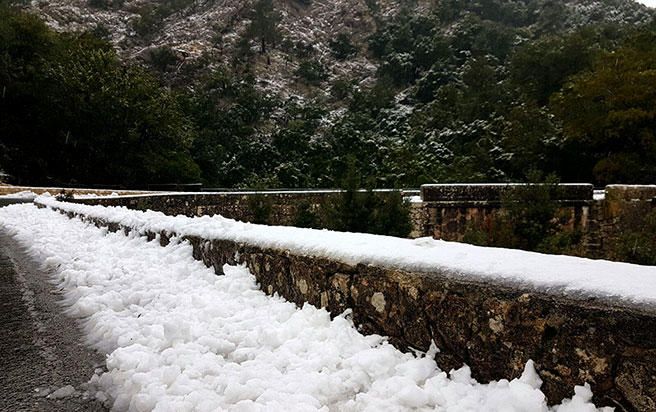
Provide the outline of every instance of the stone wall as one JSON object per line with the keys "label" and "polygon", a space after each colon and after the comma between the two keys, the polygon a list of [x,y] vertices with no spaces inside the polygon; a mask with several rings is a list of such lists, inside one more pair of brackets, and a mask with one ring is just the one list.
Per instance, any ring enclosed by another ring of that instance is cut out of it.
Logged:
{"label": "stone wall", "polygon": [[[281,225],[296,225],[301,208],[316,213],[324,206],[340,201],[341,192],[337,190],[310,190],[306,191],[271,191],[192,193],[159,193],[101,198],[75,199],[77,203],[122,206],[138,210],[155,210],[171,215],[197,216],[219,214],[236,220]],[[378,194],[403,197],[408,200],[412,229],[409,237],[414,238],[426,236],[453,241],[462,241],[467,230],[472,227],[492,230],[501,208],[502,195],[518,186],[513,184],[440,184],[422,186],[421,191],[405,190],[376,191]],[[623,213],[638,206],[647,209],[656,208],[656,186],[632,186],[612,185],[605,187],[605,199],[594,199],[592,184],[562,184],[558,191],[558,222],[562,230],[575,230],[582,234],[583,241],[576,253],[587,257],[614,259],[613,245],[621,230],[620,219]]]}
{"label": "stone wall", "polygon": [[98,199],[76,199],[75,203],[92,204],[97,204],[105,206],[124,206],[131,209],[160,211],[168,215],[198,216],[219,214],[225,217],[250,222],[257,220],[258,208],[267,209],[271,223],[279,225],[293,225],[299,207],[306,205],[314,210],[322,204],[336,202],[339,198],[340,192],[336,191],[270,192],[253,192],[188,193],[181,194],[171,193],[166,193],[143,196],[127,196]]}
{"label": "stone wall", "polygon": [[[144,196],[126,196],[96,199],[75,199],[75,203],[96,204],[106,206],[124,206],[131,209],[159,211],[169,215],[201,216],[219,214],[225,217],[247,222],[266,223],[276,225],[295,225],[299,217],[299,212],[303,209],[307,211],[318,213],[322,206],[338,203],[341,199],[342,191],[336,190],[309,190],[305,191],[261,191],[239,192],[191,193],[171,193],[155,194]],[[375,190],[376,195],[406,197],[419,194],[419,191],[405,190]]]}
{"label": "stone wall", "polygon": [[615,254],[615,246],[619,236],[625,232],[643,224],[645,215],[656,209],[656,185],[608,185],[605,189],[605,199],[595,202],[592,207],[589,222],[590,227],[589,232],[598,251],[595,257],[601,257],[613,260],[618,258]]}
{"label": "stone wall", "polygon": [[[494,220],[498,217],[501,206],[501,197],[519,185],[512,184],[445,184],[443,185],[423,185],[421,189],[421,195],[428,220],[425,225],[425,235],[440,239],[456,241],[462,241],[468,228],[475,227],[492,230]],[[563,230],[568,229],[577,229],[586,232],[590,207],[593,202],[593,186],[589,184],[563,184],[558,187],[557,199],[559,206],[558,212]]]}
{"label": "stone wall", "polygon": [[[532,358],[544,383],[542,388],[552,404],[572,395],[573,385],[592,384],[596,404],[614,406],[629,411],[656,410],[656,310],[599,299],[569,297],[558,293],[545,293],[526,288],[511,287],[500,283],[467,281],[441,268],[430,272],[415,273],[368,265],[350,265],[326,259],[292,254],[286,250],[268,249],[221,239],[188,238],[195,257],[222,275],[223,264],[246,264],[257,279],[262,290],[269,294],[277,293],[300,306],[305,303],[327,308],[333,316],[351,308],[354,323],[362,333],[375,333],[389,336],[392,343],[404,351],[414,347],[425,351],[433,340],[440,349],[435,361],[445,371],[468,364],[475,378],[483,381],[519,377],[526,361]],[[114,231],[132,231],[116,223],[77,216]],[[158,239],[165,246],[175,233],[146,233],[149,239]]]}
{"label": "stone wall", "polygon": [[20,186],[6,185],[0,185],[0,195],[8,195],[25,191],[29,191],[39,195],[47,192],[54,196],[63,193],[79,195],[87,195],[94,194],[100,196],[108,196],[114,193],[121,195],[134,195],[152,193],[144,191],[122,190],[99,189],[79,188],[47,187]]}

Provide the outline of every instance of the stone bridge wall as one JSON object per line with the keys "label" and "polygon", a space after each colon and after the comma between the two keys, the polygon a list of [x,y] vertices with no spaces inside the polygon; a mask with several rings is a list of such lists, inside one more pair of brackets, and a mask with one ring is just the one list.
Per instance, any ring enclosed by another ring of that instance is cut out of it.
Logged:
{"label": "stone bridge wall", "polygon": [[17,186],[0,184],[0,195],[9,195],[25,191],[33,192],[38,195],[42,194],[46,192],[54,196],[62,193],[80,195],[89,195],[108,196],[115,194],[126,196],[153,193],[147,191],[125,190],[100,189],[84,188],[49,187]]}
{"label": "stone bridge wall", "polygon": [[[218,214],[237,220],[264,223],[261,214],[267,214],[266,223],[281,225],[296,225],[300,210],[318,211],[324,205],[339,202],[341,192],[336,190],[308,190],[310,191],[190,193],[163,193],[100,198],[76,199],[77,203],[122,206],[138,210],[155,210],[171,215],[197,216]],[[476,227],[491,231],[501,209],[501,196],[516,185],[498,184],[441,184],[422,186],[421,191],[397,190],[378,191],[379,194],[402,197],[409,200],[410,215],[413,228],[410,234],[411,238],[427,236],[445,240],[462,241],[468,228]],[[603,200],[593,198],[593,187],[589,184],[566,184],[559,187],[559,227],[563,230],[575,230],[582,234],[583,242],[578,254],[592,258],[613,258],[613,243],[621,231],[620,220],[624,213],[639,206],[643,212],[656,208],[656,186],[640,186],[610,185],[605,188]]]}
{"label": "stone bridge wall", "polygon": [[[100,198],[77,199],[73,202],[93,205],[114,206],[124,206],[130,209],[159,211],[169,215],[201,216],[219,214],[225,217],[241,221],[263,223],[261,218],[266,217],[266,223],[277,225],[294,226],[302,209],[317,212],[322,205],[338,203],[342,195],[342,190],[308,190],[306,191],[266,191],[199,193],[166,193],[136,196],[127,196]],[[419,195],[419,191],[385,190],[376,190],[377,195],[388,196],[404,196]]]}
{"label": "stone bridge wall", "polygon": [[[500,211],[502,195],[518,185],[494,184],[453,184],[451,185],[424,185],[421,189],[423,205],[427,210],[426,235],[439,239],[462,241],[467,229],[471,227],[491,228]],[[593,203],[593,186],[589,184],[565,184],[559,186],[558,198],[559,208],[558,214],[562,222],[560,226],[564,229],[577,229],[583,231],[587,230],[589,211]]]}
{"label": "stone bridge wall", "polygon": [[[543,390],[552,404],[572,395],[573,385],[591,383],[597,404],[613,406],[629,411],[656,411],[656,310],[592,298],[575,299],[556,292],[547,294],[527,288],[511,287],[499,283],[466,281],[448,271],[437,269],[428,273],[416,273],[363,264],[353,266],[323,258],[297,255],[285,250],[269,249],[218,238],[186,237],[193,247],[195,257],[221,274],[224,264],[246,264],[257,279],[262,290],[269,294],[277,293],[300,306],[305,303],[327,308],[334,316],[351,308],[354,323],[361,332],[388,335],[393,344],[404,350],[415,348],[426,350],[432,340],[441,348],[435,359],[443,370],[460,367],[464,363],[470,366],[474,377],[482,381],[520,376],[526,360],[533,359],[544,383]],[[77,216],[114,231],[132,231],[114,222]],[[165,246],[175,233],[145,233]],[[61,211],[73,219],[74,213]]]}

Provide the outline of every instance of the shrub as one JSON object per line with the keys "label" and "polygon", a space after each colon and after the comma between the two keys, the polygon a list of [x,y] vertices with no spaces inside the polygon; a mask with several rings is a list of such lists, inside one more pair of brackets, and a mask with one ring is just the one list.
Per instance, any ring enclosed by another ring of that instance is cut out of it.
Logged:
{"label": "shrub", "polygon": [[554,221],[558,207],[556,200],[556,195],[558,191],[558,183],[556,177],[548,177],[544,183],[531,183],[514,187],[502,196],[502,211],[512,228],[514,238],[509,246],[529,250],[535,250],[550,234],[554,233],[557,225]]}
{"label": "shrub", "polygon": [[248,205],[253,217],[252,219],[252,223],[259,224],[273,224],[276,222],[271,222],[271,215],[273,207],[272,203],[270,199],[267,195],[255,195],[248,198]]}
{"label": "shrub", "polygon": [[582,234],[576,230],[565,230],[564,225],[568,216],[564,214],[559,214],[559,205],[557,201],[559,189],[557,179],[551,175],[541,182],[536,176],[531,176],[531,183],[514,187],[502,195],[502,204],[498,214],[491,222],[488,227],[484,227],[480,222],[472,222],[466,227],[463,241],[482,246],[504,247],[557,254],[561,253],[574,254],[580,254],[578,250],[581,244]]}
{"label": "shrub", "polygon": [[333,41],[332,39],[329,43],[333,56],[339,60],[345,60],[350,57],[357,53],[357,48],[351,43],[350,36],[345,33],[339,33]]}
{"label": "shrub", "polygon": [[156,8],[151,6],[144,6],[137,11],[138,17],[132,21],[131,28],[140,36],[149,36],[156,32],[162,26],[162,19],[157,14]]}
{"label": "shrub", "polygon": [[412,228],[410,218],[409,208],[403,201],[399,192],[377,193],[370,190],[361,191],[349,189],[345,190],[337,204],[323,207],[324,227],[333,230],[351,232],[368,233],[400,237],[407,237]]}
{"label": "shrub", "polygon": [[149,63],[151,67],[160,72],[166,72],[173,66],[178,62],[178,58],[176,54],[171,47],[167,46],[162,46],[153,49],[149,51]]}
{"label": "shrub", "polygon": [[327,205],[323,206],[324,227],[334,230],[377,234],[401,237],[407,237],[412,228],[409,206],[403,201],[400,193],[395,191],[389,192],[374,192],[370,190],[359,190],[361,179],[355,172],[355,167],[352,158],[347,165],[346,177],[342,184],[345,188],[338,202],[333,205]]}
{"label": "shrub", "polygon": [[106,10],[111,9],[118,9],[123,6],[126,0],[88,0],[89,6],[94,8]]}
{"label": "shrub", "polygon": [[301,63],[295,74],[306,82],[310,84],[318,84],[328,78],[328,74],[325,68],[319,61],[313,60],[306,60]]}
{"label": "shrub", "polygon": [[320,217],[309,202],[301,202],[298,206],[296,215],[292,226],[298,227],[307,228],[321,228]]}
{"label": "shrub", "polygon": [[335,99],[339,100],[343,100],[349,97],[353,89],[353,86],[351,82],[345,79],[339,79],[334,81],[332,86],[330,90],[331,94]]}
{"label": "shrub", "polygon": [[651,265],[656,265],[656,219],[656,208],[644,202],[641,202],[636,204],[627,206],[621,215],[619,224],[620,230],[620,235],[613,243],[613,258],[619,260],[638,264]]}

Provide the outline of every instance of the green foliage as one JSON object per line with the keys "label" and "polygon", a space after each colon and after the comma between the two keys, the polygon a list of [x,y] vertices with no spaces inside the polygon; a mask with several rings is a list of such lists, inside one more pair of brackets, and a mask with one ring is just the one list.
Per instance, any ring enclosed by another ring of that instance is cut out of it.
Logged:
{"label": "green foliage", "polygon": [[312,206],[309,202],[303,202],[298,205],[296,215],[294,219],[293,226],[297,227],[308,228],[321,228],[320,217],[317,210],[316,212]]}
{"label": "green foliage", "polygon": [[260,50],[262,54],[266,53],[266,48],[267,44],[274,44],[274,48],[279,36],[277,28],[280,17],[278,13],[274,8],[273,1],[271,0],[257,0],[251,14],[252,21],[247,31],[247,37],[254,39],[258,39],[260,42],[261,48]]}
{"label": "green foliage", "polygon": [[615,240],[613,246],[615,259],[622,261],[646,265],[656,265],[656,238],[653,233],[656,233],[656,208],[645,203],[637,205],[627,205],[621,216],[619,225],[621,229],[619,238]]}
{"label": "green foliage", "polygon": [[314,55],[316,51],[312,45],[305,42],[299,39],[293,46],[293,51],[296,57],[303,59],[307,59]]}
{"label": "green foliage", "polygon": [[294,74],[309,84],[317,85],[328,78],[328,74],[324,65],[320,62],[316,60],[306,60],[301,62],[298,68]]}
{"label": "green foliage", "polygon": [[512,247],[529,250],[536,250],[546,237],[554,232],[557,226],[554,220],[558,207],[557,199],[558,183],[557,179],[552,176],[548,177],[543,184],[535,176],[531,177],[528,184],[514,187],[502,196],[502,210],[511,226],[514,237]]}
{"label": "green foliage", "polygon": [[122,7],[126,0],[88,0],[89,6],[96,8],[105,10],[110,9],[118,9]]}
{"label": "green foliage", "polygon": [[203,78],[193,92],[185,95],[182,102],[184,111],[191,119],[196,126],[196,137],[192,144],[191,151],[193,158],[202,170],[202,180],[208,184],[228,187],[242,184],[256,176],[263,176],[265,171],[272,167],[270,153],[271,147],[265,136],[256,133],[256,128],[274,107],[274,103],[255,89],[252,76],[236,77],[225,70],[216,70]]}
{"label": "green foliage", "polygon": [[4,169],[24,182],[37,183],[94,183],[134,185],[161,182],[189,182],[197,179],[200,171],[187,152],[193,139],[192,126],[180,111],[174,96],[159,87],[156,81],[139,67],[123,65],[108,44],[88,34],[62,35],[52,32],[36,18],[26,14],[5,9],[0,11],[0,85],[5,90],[0,105],[0,133],[3,137],[0,155]]}
{"label": "green foliage", "polygon": [[568,230],[564,228],[567,223],[568,216],[561,214],[557,200],[559,189],[557,179],[553,176],[548,176],[545,180],[540,179],[538,174],[534,172],[529,175],[529,183],[513,187],[502,195],[502,203],[500,211],[487,222],[487,226],[482,226],[482,222],[471,222],[465,230],[463,241],[478,245],[521,249],[546,253],[557,253],[578,254],[578,249],[582,240],[581,233],[576,230]]}
{"label": "green foliage", "polygon": [[528,96],[542,105],[546,104],[550,96],[561,88],[568,77],[590,66],[593,53],[592,48],[598,47],[598,42],[602,39],[597,36],[594,30],[585,30],[562,36],[549,36],[533,42],[529,42],[516,50],[511,59],[510,63],[512,79]]}
{"label": "green foliage", "polygon": [[153,35],[161,27],[162,21],[157,12],[157,8],[151,5],[146,5],[137,10],[138,17],[132,21],[131,28],[140,36],[145,37]]}
{"label": "green foliage", "polygon": [[[284,38],[279,45],[289,65],[300,63],[294,87],[306,93],[303,99],[283,98],[255,81],[262,59],[256,59],[256,45],[264,53],[279,41],[279,17],[272,0],[259,0],[251,3],[250,22],[234,46],[222,48],[228,28],[216,26],[216,42],[229,65],[221,66],[211,54],[179,64],[174,52],[165,45],[146,56],[157,78],[136,67],[120,63],[109,45],[96,37],[109,38],[107,33],[63,35],[50,32],[36,18],[7,10],[0,26],[0,74],[5,96],[2,101],[0,162],[24,178],[79,181],[91,176],[105,182],[124,182],[202,179],[207,185],[233,187],[261,184],[274,187],[337,187],[346,176],[349,156],[354,158],[354,168],[369,187],[414,187],[427,182],[517,181],[531,168],[557,175],[562,181],[653,182],[656,166],[653,113],[654,27],[642,24],[652,16],[639,6],[594,5],[575,11],[568,4],[490,0],[477,2],[444,0],[427,12],[417,13],[415,1],[404,2],[395,16],[380,15],[377,1],[366,2],[375,15],[376,31],[368,40],[369,52],[377,60],[378,74],[365,82],[356,72],[331,77],[319,45]],[[135,27],[146,34],[158,31],[164,19],[193,7],[192,0],[168,0],[143,7]],[[334,57],[348,61],[356,50],[348,32],[341,32],[330,44]],[[614,10],[612,20],[631,24],[603,23],[605,10]]]}
{"label": "green foliage", "polygon": [[353,83],[345,79],[339,79],[334,81],[330,91],[333,97],[338,100],[343,100],[350,96],[353,89]]}
{"label": "green foliage", "polygon": [[358,190],[362,185],[360,178],[355,170],[355,164],[351,158],[347,166],[347,174],[343,182],[344,190],[339,201],[334,205],[325,205],[323,214],[325,218],[324,227],[335,230],[352,232],[369,233],[402,237],[406,237],[412,229],[408,205],[404,204],[399,192],[377,193],[370,190]]}
{"label": "green foliage", "polygon": [[346,33],[340,33],[333,39],[329,43],[333,56],[340,60],[345,60],[353,56],[357,53],[357,49],[351,42],[350,36]]}
{"label": "green foliage", "polygon": [[407,237],[411,230],[408,207],[404,204],[398,192],[393,192],[388,196],[370,191],[358,192],[351,190],[346,190],[341,200],[329,214],[327,228],[342,231],[379,234],[400,237]]}
{"label": "green foliage", "polygon": [[163,46],[156,48],[149,51],[149,57],[148,62],[151,67],[158,71],[163,73],[169,71],[178,62],[178,58],[175,52],[171,48],[167,46]]}
{"label": "green foliage", "polygon": [[254,196],[249,196],[248,200],[248,204],[249,210],[252,214],[252,223],[261,224],[275,224],[276,222],[271,222],[271,217],[273,206],[271,199],[266,195],[256,195]]}
{"label": "green foliage", "polygon": [[624,45],[615,50],[598,54],[591,69],[573,76],[563,90],[552,97],[552,106],[563,120],[564,131],[570,138],[584,143],[588,154],[596,163],[593,169],[595,181],[601,184],[614,183],[649,183],[656,180],[656,91],[653,86],[656,82],[656,33],[648,32],[628,37]]}
{"label": "green foliage", "polygon": [[[139,36],[151,36],[162,27],[164,19],[192,5],[195,0],[164,0],[142,6],[135,11],[140,16],[132,22],[132,28]],[[101,0],[93,0],[96,1],[103,1]]]}

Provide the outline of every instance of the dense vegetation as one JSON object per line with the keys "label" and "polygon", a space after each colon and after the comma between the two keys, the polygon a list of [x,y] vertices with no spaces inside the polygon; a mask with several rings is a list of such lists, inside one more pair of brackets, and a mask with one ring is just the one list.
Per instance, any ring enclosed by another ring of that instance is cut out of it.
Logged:
{"label": "dense vegetation", "polygon": [[548,253],[578,255],[585,255],[582,235],[578,229],[567,227],[571,216],[566,210],[561,209],[561,204],[557,201],[561,187],[556,177],[552,175],[543,179],[535,172],[531,172],[528,177],[529,184],[515,187],[502,195],[501,202],[501,207],[496,218],[487,227],[481,222],[468,224],[463,240],[468,243],[484,246],[489,246],[520,249]]}
{"label": "dense vegetation", "polygon": [[[0,10],[0,167],[24,183],[60,183],[142,185],[149,183],[202,181],[210,186],[335,187],[345,180],[350,163],[370,187],[414,187],[427,182],[524,180],[531,169],[554,175],[562,181],[592,181],[596,183],[640,183],[656,181],[656,34],[656,25],[644,10],[614,22],[603,17],[580,21],[556,3],[540,1],[442,1],[428,13],[419,14],[408,8],[378,22],[378,30],[369,37],[365,52],[379,63],[376,83],[362,88],[348,78],[334,77],[306,45],[285,43],[275,28],[279,18],[270,0],[257,1],[231,66],[200,70],[187,81],[171,81],[170,70],[175,67],[176,55],[165,47],[152,51],[148,68],[120,60],[112,47],[95,33],[56,34],[35,17],[3,6]],[[303,87],[330,89],[330,98],[283,98],[259,87],[249,62],[273,48],[287,50],[302,61],[295,73]],[[144,32],[187,2],[171,0],[152,10],[144,10],[138,28]],[[362,52],[345,33],[330,42],[331,55],[344,61]]]}
{"label": "dense vegetation", "polygon": [[194,126],[183,112],[175,96],[160,87],[154,77],[139,67],[123,64],[109,45],[89,34],[62,35],[53,32],[34,16],[0,8],[0,82],[2,93],[0,100],[0,163],[5,170],[23,181],[32,183],[69,182],[134,185],[160,181],[197,180],[200,172],[189,151],[195,139]]}

